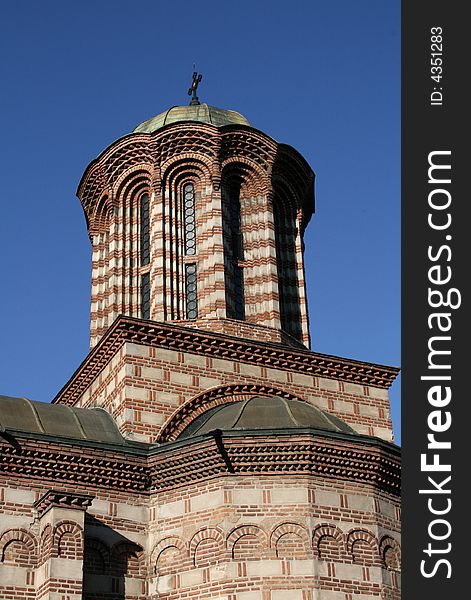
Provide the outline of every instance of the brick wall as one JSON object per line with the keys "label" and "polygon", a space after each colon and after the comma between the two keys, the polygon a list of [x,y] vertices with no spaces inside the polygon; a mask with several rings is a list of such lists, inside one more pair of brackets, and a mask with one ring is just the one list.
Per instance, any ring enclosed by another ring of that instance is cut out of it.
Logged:
{"label": "brick wall", "polygon": [[[399,598],[400,571],[399,504],[397,496],[370,485],[308,476],[227,476],[154,492],[149,496],[82,486],[80,491],[94,498],[86,512],[70,507],[53,507],[39,518],[32,501],[49,488],[35,480],[26,486],[12,480],[1,482],[4,498],[0,536],[0,594],[2,598],[66,598],[160,600],[211,598],[241,600],[248,598],[279,600],[286,598],[353,600],[353,595],[363,598]],[[76,486],[60,486],[70,494],[76,493]]]}
{"label": "brick wall", "polygon": [[[0,481],[0,597],[9,600],[345,600],[398,599],[400,582],[399,503],[399,454],[389,443],[353,436],[305,432],[223,435],[218,444],[212,436],[171,445],[191,420],[215,405],[265,395],[302,400],[339,417],[360,434],[392,440],[387,390],[398,369],[308,352],[309,332],[303,262],[303,233],[313,211],[313,172],[297,152],[246,126],[219,129],[204,123],[176,123],[152,134],[136,133],[116,141],[87,168],[77,191],[86,215],[92,247],[91,353],[53,401],[74,406],[101,407],[112,414],[125,437],[156,445],[108,444],[14,431],[0,437],[2,469]],[[186,251],[182,186],[192,184],[195,200],[196,252]],[[188,263],[197,267],[198,318],[188,319],[185,274]],[[149,198],[149,261],[142,260],[141,202]],[[142,320],[142,281],[149,277],[150,319]],[[243,318],[232,319],[237,295],[243,303]],[[239,213],[231,224],[230,212],[237,203]],[[243,252],[234,251],[237,235]],[[235,181],[238,197],[232,198]]]}
{"label": "brick wall", "polygon": [[[92,248],[91,347],[95,345],[119,314],[141,317],[141,275],[150,273],[150,318],[159,321],[178,321],[186,318],[184,267],[189,262],[197,265],[198,313],[200,320],[207,320],[206,327],[219,329],[217,321],[228,317],[227,300],[234,292],[228,272],[231,237],[226,212],[230,212],[225,191],[230,182],[237,178],[240,195],[240,231],[243,242],[243,255],[236,260],[244,282],[244,322],[264,326],[280,331],[283,323],[298,321],[292,332],[299,342],[310,344],[304,278],[302,235],[313,210],[313,172],[294,149],[279,144],[259,131],[246,129],[225,131],[203,123],[176,123],[152,134],[137,133],[115,142],[86,170],[78,191],[87,218]],[[296,311],[285,305],[286,315],[280,315],[279,272],[281,258],[277,257],[273,205],[274,196],[291,207],[293,239],[288,245],[278,247],[296,282]],[[181,195],[183,186],[190,183],[194,186],[196,198],[196,254],[186,257],[184,248],[185,226]],[[140,226],[140,205],[144,193],[150,198],[150,262],[141,265]]]}
{"label": "brick wall", "polygon": [[[242,386],[258,386],[275,393],[285,393],[310,403],[339,417],[359,433],[376,436],[388,440],[393,439],[387,389],[335,380],[302,373],[290,369],[270,368],[254,363],[211,357],[207,355],[152,347],[141,344],[125,343],[87,389],[80,396],[76,394],[75,405],[84,407],[102,406],[115,417],[123,433],[143,441],[154,441],[158,439],[163,427],[181,407],[189,402],[198,403],[198,397],[205,403],[208,390],[221,388],[221,396],[237,398],[237,394],[250,393]],[[233,394],[227,386],[234,386]]]}

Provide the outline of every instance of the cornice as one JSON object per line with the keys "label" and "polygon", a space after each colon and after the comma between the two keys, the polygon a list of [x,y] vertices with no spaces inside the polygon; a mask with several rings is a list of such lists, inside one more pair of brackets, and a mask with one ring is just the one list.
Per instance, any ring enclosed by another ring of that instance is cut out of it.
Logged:
{"label": "cornice", "polygon": [[[86,187],[87,182],[98,166],[103,166],[128,146],[138,145],[147,152],[156,153],[160,145],[176,134],[190,135],[196,133],[201,133],[216,144],[216,140],[230,139],[232,135],[237,134],[254,139],[262,143],[267,150],[267,154],[274,154],[278,146],[278,142],[262,131],[250,126],[240,125],[231,125],[220,127],[207,123],[188,121],[183,121],[168,124],[151,133],[135,132],[128,133],[109,144],[98,156],[89,163],[78,185],[77,196],[81,197]],[[294,148],[289,147],[292,154],[299,154]]]}
{"label": "cornice", "polygon": [[76,493],[66,493],[54,490],[50,490],[36,501],[33,505],[40,517],[42,516],[52,508],[56,507],[80,510],[85,512],[91,505],[94,498],[93,496]]}
{"label": "cornice", "polygon": [[39,441],[20,432],[9,433],[7,443],[3,444],[0,459],[1,473],[5,476],[39,480],[67,485],[116,489],[133,492],[141,492],[148,489],[149,483],[145,456],[131,456],[119,448],[113,452],[104,450],[99,443],[93,447],[84,445],[77,441],[54,439],[47,443],[44,434]]}
{"label": "cornice", "polygon": [[63,444],[56,440],[47,446],[43,438],[42,443],[16,432],[2,446],[0,460],[2,476],[16,479],[37,480],[57,486],[73,487],[74,493],[54,492],[38,501],[38,510],[45,512],[51,505],[65,505],[78,508],[87,506],[90,496],[79,493],[79,489],[111,489],[128,493],[151,493],[221,476],[253,475],[299,475],[357,482],[396,495],[400,494],[400,452],[397,447],[375,438],[320,433],[316,430],[291,431],[264,431],[226,434],[216,431],[202,437],[156,446],[149,445],[146,452],[135,455],[120,447],[113,451],[102,449],[98,443],[94,449],[68,440]]}
{"label": "cornice", "polygon": [[[169,124],[151,133],[131,133],[115,141],[87,166],[78,186],[77,195],[80,199],[88,223],[93,220],[96,210],[96,204],[102,202],[104,197],[111,207],[117,188],[117,183],[128,171],[131,166],[138,167],[148,172],[151,180],[156,166],[160,168],[172,157],[183,156],[187,153],[219,163],[219,171],[227,161],[247,159],[257,166],[261,180],[263,174],[268,175],[275,171],[281,172],[286,171],[296,183],[299,198],[304,208],[304,226],[309,220],[315,208],[312,201],[314,192],[312,185],[314,174],[304,158],[291,146],[280,144],[262,131],[243,125],[232,125],[217,127],[211,124],[187,121]],[[217,175],[214,184],[218,185],[219,175]]]}
{"label": "cornice", "polygon": [[130,342],[156,348],[164,348],[252,364],[302,373],[327,378],[367,385],[387,389],[391,385],[399,371],[397,368],[358,361],[306,351],[292,349],[282,345],[248,340],[172,324],[145,320],[123,316],[118,316],[114,323],[53,400],[53,402],[74,405],[124,343]]}
{"label": "cornice", "polygon": [[398,454],[393,450],[374,445],[365,447],[360,444],[345,443],[339,440],[328,440],[322,436],[292,434],[289,439],[278,436],[259,435],[251,436],[246,435],[237,437],[224,435],[219,438],[201,440],[192,445],[171,454],[162,453],[151,459],[151,480],[156,489],[177,487],[199,479],[223,475],[267,475],[274,474],[314,476],[353,481],[370,485],[394,494],[400,495],[400,460]]}

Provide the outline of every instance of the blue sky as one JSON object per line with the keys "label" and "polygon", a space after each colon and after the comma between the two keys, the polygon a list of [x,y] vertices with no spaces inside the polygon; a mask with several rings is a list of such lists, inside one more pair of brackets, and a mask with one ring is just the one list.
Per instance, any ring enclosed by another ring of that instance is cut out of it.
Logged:
{"label": "blue sky", "polygon": [[[174,105],[186,104],[193,62],[204,75],[199,94],[201,101],[240,112],[256,127],[301,151],[316,173],[317,211],[306,233],[306,265],[313,351],[391,365],[400,364],[400,1],[380,2],[376,0],[225,2],[94,1],[69,2],[28,0],[3,5],[0,29],[1,78],[0,111],[2,137],[0,246],[2,341],[0,348],[0,394],[50,401],[88,353],[90,266],[90,248],[83,213],[75,192],[84,169],[103,149],[144,120]],[[398,381],[390,388],[396,441],[400,441],[400,393]]]}

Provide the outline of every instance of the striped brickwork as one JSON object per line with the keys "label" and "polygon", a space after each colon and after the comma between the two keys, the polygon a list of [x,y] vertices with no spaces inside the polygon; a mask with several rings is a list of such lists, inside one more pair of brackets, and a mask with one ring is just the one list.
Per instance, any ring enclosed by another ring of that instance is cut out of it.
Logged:
{"label": "striped brickwork", "polygon": [[[310,352],[302,235],[313,210],[313,172],[296,151],[243,124],[219,128],[203,123],[174,123],[151,134],[133,133],[115,142],[87,168],[78,191],[86,216],[92,247],[91,352],[52,402],[85,408],[101,408],[112,415],[123,437],[114,442],[28,431],[7,428],[0,436],[0,597],[5,600],[400,600],[400,450],[393,445],[388,389],[398,372],[396,368]],[[276,429],[276,418],[269,429],[226,429],[184,438],[194,420],[224,404],[249,400],[255,396],[273,396],[314,406],[341,419],[355,430],[349,433],[312,428]]]}
{"label": "striped brickwork", "polygon": [[[208,329],[219,319],[232,318],[286,332],[305,345],[309,345],[307,309],[304,289],[302,235],[313,209],[313,173],[299,154],[288,146],[279,145],[261,132],[243,127],[226,130],[201,123],[177,123],[151,134],[132,134],[113,143],[85,172],[78,191],[87,218],[92,248],[91,347],[95,345],[119,314],[159,321],[187,321],[191,327],[195,321],[187,315],[185,271],[186,264],[195,264],[197,272],[197,319],[208,320]],[[186,230],[183,191],[187,183],[194,187],[196,215],[196,253],[188,255],[185,249]],[[232,256],[234,233],[231,229],[231,197],[228,191],[235,181],[238,186],[241,255]],[[142,217],[141,204],[144,193],[149,199],[150,239],[150,261],[142,261]],[[274,200],[290,209],[284,212],[277,232],[275,227]],[[235,311],[235,305],[242,297],[243,308]],[[150,290],[142,289],[149,274]],[[283,300],[283,316],[280,310],[280,284]],[[149,311],[144,305],[144,298],[150,301]]]}
{"label": "striped brickwork", "polygon": [[7,600],[210,600],[361,600],[400,599],[400,505],[398,497],[399,470],[398,453],[391,447],[304,435],[222,438],[227,455],[225,463],[212,437],[176,449],[169,446],[130,453],[119,447],[85,447],[76,440],[31,439],[14,432],[23,452],[16,452],[9,442],[0,438],[4,466],[0,480],[0,598]]}
{"label": "striped brickwork", "polygon": [[[359,433],[392,440],[391,416],[387,389],[397,373],[397,369],[320,355],[287,345],[286,341],[276,343],[262,338],[262,333],[272,331],[256,324],[252,329],[260,333],[258,342],[243,339],[243,330],[224,331],[224,335],[180,325],[157,324],[122,318],[115,323],[56,398],[55,402],[84,407],[102,406],[115,418],[123,434],[145,442],[157,442],[165,424],[189,411],[195,417],[196,405],[207,410],[209,398],[235,398],[241,394],[273,394],[302,400],[337,416]],[[226,325],[238,322],[226,320]]]}

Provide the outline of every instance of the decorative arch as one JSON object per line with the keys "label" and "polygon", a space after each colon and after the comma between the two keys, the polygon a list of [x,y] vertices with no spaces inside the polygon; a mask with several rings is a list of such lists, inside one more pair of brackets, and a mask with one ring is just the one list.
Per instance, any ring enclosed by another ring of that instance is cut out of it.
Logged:
{"label": "decorative arch", "polygon": [[147,140],[140,140],[132,139],[128,136],[116,142],[109,147],[96,159],[87,168],[82,178],[77,192],[88,219],[92,220],[93,213],[99,203],[104,196],[108,196],[109,201],[113,200],[113,191],[117,190],[123,181],[130,173],[141,170],[153,172],[153,164],[151,147]]}
{"label": "decorative arch", "polygon": [[232,160],[243,160],[251,162],[268,173],[271,169],[276,153],[277,146],[275,142],[266,136],[254,130],[244,131],[229,131],[222,133],[221,144],[221,161],[223,165]]}
{"label": "decorative arch", "polygon": [[87,221],[87,226],[89,226],[89,222],[94,209],[94,205],[105,195],[111,196],[112,190],[110,183],[108,179],[103,165],[95,161],[87,170],[80,183],[77,193],[80,199]]}
{"label": "decorative arch", "polygon": [[36,566],[37,558],[37,545],[36,538],[30,533],[23,529],[11,529],[4,532],[0,538],[0,563],[13,565],[11,566],[27,567],[31,568]]}
{"label": "decorative arch", "polygon": [[122,204],[127,199],[133,196],[144,188],[149,189],[151,188],[152,176],[152,172],[151,168],[145,168],[141,165],[135,165],[125,170],[120,176],[114,187],[114,206],[116,207]]}
{"label": "decorative arch", "polygon": [[268,548],[268,536],[261,528],[255,525],[241,525],[232,530],[227,537],[226,542],[226,546],[232,559],[237,560],[249,560],[255,558],[260,558],[265,555]]}
{"label": "decorative arch", "polygon": [[293,194],[299,200],[299,206],[303,208],[303,228],[307,224],[314,208],[312,201],[314,197],[314,175],[309,166],[302,156],[292,148],[283,144],[279,144],[277,150],[277,154],[273,166],[273,175],[272,180],[275,188],[277,182],[283,182],[284,185],[289,187]]}
{"label": "decorative arch", "polygon": [[358,564],[369,565],[377,564],[378,548],[378,543],[376,538],[370,531],[362,529],[356,529],[349,532],[347,536],[347,551],[353,562]]}
{"label": "decorative arch", "polygon": [[111,191],[107,189],[95,203],[89,215],[87,213],[87,222],[90,236],[107,232],[113,215],[113,203]]}
{"label": "decorative arch", "polygon": [[75,522],[65,520],[58,523],[55,527],[53,533],[53,538],[52,557],[80,558],[83,553],[83,529]]}
{"label": "decorative arch", "polygon": [[150,144],[147,142],[133,140],[128,138],[121,143],[119,142],[107,152],[100,162],[101,162],[109,180],[115,189],[130,170],[130,168],[146,170],[152,171],[153,161]]}
{"label": "decorative arch", "polygon": [[53,541],[53,532],[51,524],[47,524],[42,531],[40,535],[39,544],[39,564],[44,563],[50,556],[52,551]]}
{"label": "decorative arch", "polygon": [[145,576],[144,552],[142,547],[136,543],[123,541],[114,545],[111,550],[111,571],[117,574],[130,576],[138,578],[139,577]]}
{"label": "decorative arch", "polygon": [[273,197],[281,198],[288,204],[290,209],[296,214],[302,207],[302,203],[299,196],[299,192],[289,179],[285,177],[281,172],[275,172],[272,177],[272,181]]}
{"label": "decorative arch", "polygon": [[276,526],[270,536],[270,540],[269,544],[271,549],[275,552],[277,558],[308,558],[310,546],[309,541],[309,535],[305,527],[293,522],[287,522]]}
{"label": "decorative arch", "polygon": [[401,552],[399,543],[395,539],[388,535],[382,536],[379,546],[379,553],[382,565],[388,569],[395,571],[401,571]]}
{"label": "decorative arch", "polygon": [[151,562],[155,574],[170,572],[177,570],[187,563],[189,554],[188,547],[182,539],[176,536],[169,536],[159,541],[154,547],[151,554]]}
{"label": "decorative arch", "polygon": [[236,384],[227,384],[229,385],[215,387],[208,390],[195,396],[176,409],[174,413],[167,419],[163,426],[160,434],[156,441],[161,443],[175,440],[182,431],[195,419],[200,415],[215,406],[248,399],[255,395],[278,396],[288,399],[299,400],[304,402],[308,402],[284,390],[268,385]]}
{"label": "decorative arch", "polygon": [[194,153],[183,153],[169,158],[160,165],[161,178],[161,182],[171,185],[175,185],[179,179],[187,174],[192,175],[202,181],[210,182],[212,177],[212,159],[202,154]]}
{"label": "decorative arch", "polygon": [[343,550],[345,545],[344,533],[336,526],[328,524],[321,524],[314,529],[312,538],[314,553],[319,559],[331,561],[341,561],[344,556]]}
{"label": "decorative arch", "polygon": [[214,126],[201,123],[177,123],[170,126],[172,127],[155,132],[155,141],[156,157],[162,165],[166,165],[169,160],[175,157],[187,156],[200,158],[205,160],[215,158],[217,154],[219,132]]}
{"label": "decorative arch", "polygon": [[240,180],[242,190],[246,196],[250,196],[267,195],[271,189],[269,176],[267,170],[263,168],[260,164],[242,155],[238,155],[227,158],[221,163],[221,183],[223,187],[225,180],[236,179]]}
{"label": "decorative arch", "polygon": [[90,537],[86,537],[84,543],[84,572],[92,574],[100,574],[107,573],[110,568],[110,549],[104,542],[96,538]]}
{"label": "decorative arch", "polygon": [[189,548],[192,564],[196,567],[208,566],[217,562],[222,558],[224,550],[224,537],[223,532],[219,528],[205,527],[196,532],[190,541]]}

